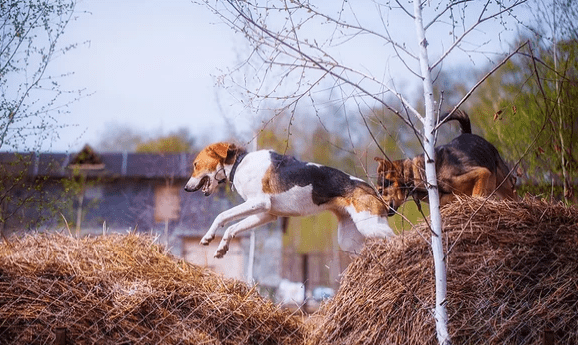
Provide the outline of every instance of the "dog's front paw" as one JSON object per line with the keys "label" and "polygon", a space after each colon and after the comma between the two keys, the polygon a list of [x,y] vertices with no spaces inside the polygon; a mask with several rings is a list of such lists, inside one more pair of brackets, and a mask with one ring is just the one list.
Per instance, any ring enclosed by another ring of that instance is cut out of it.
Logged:
{"label": "dog's front paw", "polygon": [[213,236],[209,235],[206,235],[201,239],[200,244],[203,245],[209,245],[209,243],[215,238],[214,234]]}
{"label": "dog's front paw", "polygon": [[215,258],[219,258],[219,259],[224,257],[224,256],[227,252],[229,248],[228,249],[228,245],[221,245],[217,250],[214,255]]}

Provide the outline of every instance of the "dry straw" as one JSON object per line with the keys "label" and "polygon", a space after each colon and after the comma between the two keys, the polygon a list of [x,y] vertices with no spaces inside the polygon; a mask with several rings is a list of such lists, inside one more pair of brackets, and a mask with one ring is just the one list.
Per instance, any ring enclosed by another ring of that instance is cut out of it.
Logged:
{"label": "dry straw", "polygon": [[[468,198],[456,202],[442,209],[444,224],[444,242],[450,251],[447,257],[447,307],[449,315],[449,329],[454,344],[578,344],[578,209],[529,198],[519,202],[507,202]],[[313,333],[313,342],[321,344],[436,344],[436,338],[432,310],[435,299],[433,262],[428,239],[430,234],[426,224],[421,224],[390,242],[376,241],[370,243],[344,273],[341,286],[336,296],[322,308],[323,322]]]}
{"label": "dry straw", "polygon": [[[57,329],[66,329],[69,343],[82,344],[436,344],[436,338],[432,311],[434,300],[433,262],[429,243],[430,233],[425,223],[389,241],[372,241],[344,272],[340,289],[335,297],[307,322],[260,297],[256,291],[242,282],[225,279],[209,271],[174,258],[149,237],[132,234],[76,239],[58,234],[25,236],[0,245],[0,344],[54,344]],[[549,344],[578,344],[578,209],[527,198],[519,202],[505,202],[468,198],[449,205],[442,210],[447,257],[449,330],[454,344]]]}
{"label": "dry straw", "polygon": [[264,299],[255,291],[242,282],[225,279],[207,270],[176,259],[168,254],[149,237],[136,235],[111,235],[78,239],[56,234],[27,236],[19,240],[11,239],[11,245],[0,244],[0,344],[54,344],[56,329],[65,327],[67,340],[72,344],[303,344],[306,330],[300,316],[295,316]]}

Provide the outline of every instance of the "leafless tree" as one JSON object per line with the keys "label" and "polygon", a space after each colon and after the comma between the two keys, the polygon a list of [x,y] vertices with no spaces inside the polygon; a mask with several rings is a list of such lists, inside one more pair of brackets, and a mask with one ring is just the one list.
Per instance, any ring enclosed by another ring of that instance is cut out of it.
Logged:
{"label": "leafless tree", "polygon": [[[459,0],[455,1],[337,1],[315,2],[303,0],[245,0],[230,0],[224,1],[206,0],[205,4],[236,31],[244,35],[251,46],[250,56],[230,74],[229,81],[239,86],[257,108],[276,106],[279,113],[289,113],[292,120],[296,115],[299,104],[307,101],[307,105],[315,107],[320,95],[332,100],[336,99],[346,107],[357,109],[364,122],[370,121],[361,110],[378,105],[394,113],[419,136],[426,158],[426,167],[432,231],[431,243],[434,255],[436,278],[436,305],[434,313],[439,344],[450,344],[447,328],[447,314],[445,308],[446,288],[445,267],[434,157],[436,123],[443,105],[443,98],[434,98],[435,75],[456,61],[455,57],[461,55],[473,63],[480,57],[491,60],[497,57],[489,52],[497,50],[495,44],[507,28],[508,21],[516,23],[515,10],[527,0],[499,1],[488,0],[482,1]],[[416,83],[423,89],[422,101],[424,112],[417,111],[406,91],[401,90],[399,79]],[[375,138],[371,128],[367,126],[368,135]],[[391,103],[391,94],[398,100]],[[381,148],[382,154],[387,157],[387,153]]]}
{"label": "leafless tree", "polygon": [[70,22],[75,19],[75,0],[39,0],[25,1],[9,0],[0,2],[0,148],[40,150],[44,141],[49,141],[65,125],[58,122],[58,114],[65,113],[67,105],[85,95],[83,90],[65,90],[61,85],[61,80],[68,74],[56,74],[49,72],[49,66],[53,60],[75,48],[78,44],[61,45],[61,38]]}
{"label": "leafless tree", "polygon": [[[32,0],[28,1],[10,0],[1,0],[0,5],[0,149],[16,151],[33,151],[38,152],[58,134],[66,125],[59,122],[58,115],[67,112],[67,106],[85,95],[84,90],[66,91],[61,85],[62,78],[68,75],[51,73],[49,69],[51,62],[77,46],[77,44],[63,46],[60,41],[69,23],[75,19],[75,0]],[[15,210],[24,209],[31,204],[45,201],[43,194],[44,179],[29,176],[28,171],[35,161],[31,155],[16,155],[8,162],[4,162],[0,174],[0,227],[4,226],[7,220],[14,215]],[[16,197],[13,192],[26,183],[26,193]]]}

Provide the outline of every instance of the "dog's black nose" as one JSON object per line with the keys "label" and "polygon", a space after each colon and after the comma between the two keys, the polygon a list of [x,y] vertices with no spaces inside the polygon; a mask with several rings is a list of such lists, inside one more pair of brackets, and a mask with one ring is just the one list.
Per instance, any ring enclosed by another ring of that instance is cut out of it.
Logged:
{"label": "dog's black nose", "polygon": [[392,200],[388,206],[388,217],[394,216],[396,213],[396,209],[393,204],[393,202]]}

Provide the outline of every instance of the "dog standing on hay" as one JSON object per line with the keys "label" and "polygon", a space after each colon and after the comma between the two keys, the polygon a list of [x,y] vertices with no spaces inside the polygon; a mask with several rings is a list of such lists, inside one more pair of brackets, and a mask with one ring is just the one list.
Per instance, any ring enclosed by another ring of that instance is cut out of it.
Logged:
{"label": "dog standing on hay", "polygon": [[221,213],[217,216],[200,243],[207,246],[214,238],[216,231],[228,222],[243,219],[226,230],[214,256],[221,259],[228,250],[230,240],[239,233],[273,221],[279,217],[302,216],[315,214],[325,210],[331,211],[338,217],[338,241],[342,250],[359,252],[366,237],[386,238],[394,235],[387,221],[388,207],[373,188],[364,181],[333,168],[312,163],[302,162],[290,156],[281,155],[268,149],[249,153],[236,145],[228,143],[215,143],[204,148],[193,161],[193,174],[185,186],[185,191],[192,192],[201,189],[206,197],[215,191],[219,183],[229,181],[245,202]]}
{"label": "dog standing on hay", "polygon": [[[456,195],[481,196],[488,196],[493,192],[501,198],[516,200],[515,184],[516,178],[509,174],[509,169],[500,156],[496,148],[483,138],[471,133],[471,126],[469,118],[465,112],[458,110],[451,115],[442,119],[441,123],[453,120],[459,121],[462,134],[447,144],[435,148],[435,159],[437,178],[437,183],[440,196],[440,205],[444,205],[454,200]],[[374,159],[379,162],[378,171],[378,189],[384,200],[390,207],[390,217],[410,196],[417,201],[429,201],[426,185],[424,154],[412,158],[392,161],[378,157]]]}

